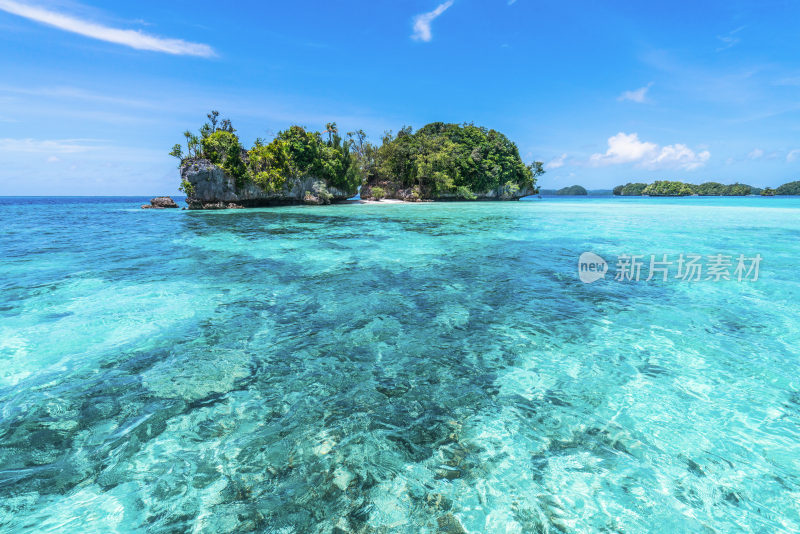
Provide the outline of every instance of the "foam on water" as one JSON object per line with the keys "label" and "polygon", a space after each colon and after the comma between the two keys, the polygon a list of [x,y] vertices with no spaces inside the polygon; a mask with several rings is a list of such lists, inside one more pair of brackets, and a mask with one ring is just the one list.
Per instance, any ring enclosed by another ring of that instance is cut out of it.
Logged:
{"label": "foam on water", "polygon": [[[794,199],[597,199],[507,203],[329,206],[205,212],[132,210],[141,199],[0,199],[0,508],[0,530],[15,532],[462,532],[794,532],[800,530],[800,282],[800,202]],[[764,257],[758,282],[579,282],[576,258],[586,250],[611,258],[623,254],[760,254]]]}

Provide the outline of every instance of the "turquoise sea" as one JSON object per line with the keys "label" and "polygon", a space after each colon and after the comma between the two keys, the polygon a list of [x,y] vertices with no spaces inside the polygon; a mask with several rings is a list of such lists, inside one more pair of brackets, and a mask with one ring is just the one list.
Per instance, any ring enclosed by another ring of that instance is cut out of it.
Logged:
{"label": "turquoise sea", "polygon": [[[505,203],[307,206],[212,212],[138,209],[148,198],[0,198],[0,532],[345,533],[800,532],[800,200],[787,198],[551,199]],[[622,254],[762,256],[758,280],[614,281],[615,259]],[[578,279],[578,256],[590,250],[610,262],[608,276],[589,285]]]}

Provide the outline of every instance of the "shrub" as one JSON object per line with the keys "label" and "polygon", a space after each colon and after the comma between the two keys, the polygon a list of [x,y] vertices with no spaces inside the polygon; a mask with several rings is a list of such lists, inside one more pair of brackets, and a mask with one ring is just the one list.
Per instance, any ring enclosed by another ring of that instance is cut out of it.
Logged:
{"label": "shrub", "polygon": [[183,178],[179,187],[179,191],[184,192],[188,198],[194,196],[195,191],[194,186],[190,182]]}
{"label": "shrub", "polygon": [[468,187],[464,186],[458,186],[456,189],[456,197],[465,200],[473,200],[477,199],[477,195],[472,192]]}
{"label": "shrub", "polygon": [[248,177],[247,169],[242,159],[242,155],[243,149],[236,134],[232,132],[223,130],[218,130],[201,140],[202,149],[202,155],[207,159],[213,163],[221,166],[227,174],[235,178],[238,185],[242,185]]}
{"label": "shrub", "polygon": [[251,180],[265,191],[272,192],[277,192],[284,186],[289,170],[289,163],[286,151],[286,142],[277,139],[271,143],[267,145],[257,143],[248,153],[248,173]]}

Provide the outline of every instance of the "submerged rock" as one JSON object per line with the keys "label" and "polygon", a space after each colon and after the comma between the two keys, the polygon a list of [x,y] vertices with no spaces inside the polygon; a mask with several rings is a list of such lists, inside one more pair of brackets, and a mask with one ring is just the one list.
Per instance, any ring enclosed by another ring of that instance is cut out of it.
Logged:
{"label": "submerged rock", "polygon": [[454,480],[462,478],[462,471],[458,469],[441,468],[436,470],[434,478],[439,479]]}
{"label": "submerged rock", "polygon": [[326,184],[324,180],[311,176],[302,176],[288,177],[282,188],[276,191],[267,191],[251,181],[240,183],[233,177],[226,174],[222,168],[205,159],[194,159],[186,162],[181,168],[181,177],[184,183],[189,184],[187,198],[188,209],[226,209],[238,207],[253,207],[298,204],[306,204],[321,205],[348,199],[356,193],[341,190]]}
{"label": "submerged rock", "polygon": [[436,493],[434,494],[428,494],[426,497],[426,502],[432,509],[437,510],[442,510],[447,511],[451,509],[452,505],[452,501],[444,495]]}
{"label": "submerged rock", "polygon": [[438,525],[438,531],[447,534],[468,534],[458,519],[451,513],[449,513],[439,517],[437,521]]}
{"label": "submerged rock", "polygon": [[177,203],[169,196],[162,196],[160,197],[156,197],[152,199],[150,205],[141,205],[142,209],[156,209],[175,208],[179,207]]}

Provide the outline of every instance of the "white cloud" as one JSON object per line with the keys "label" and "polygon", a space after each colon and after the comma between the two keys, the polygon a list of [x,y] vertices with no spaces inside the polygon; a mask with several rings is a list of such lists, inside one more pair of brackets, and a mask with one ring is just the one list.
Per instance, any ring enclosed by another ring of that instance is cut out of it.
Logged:
{"label": "white cloud", "polygon": [[683,144],[668,145],[663,147],[651,142],[640,141],[637,133],[627,134],[621,132],[608,139],[608,149],[605,154],[595,153],[590,158],[590,163],[597,166],[632,163],[648,169],[667,168],[678,168],[686,170],[693,170],[703,166],[710,157],[710,152],[706,150],[697,153]]}
{"label": "white cloud", "polygon": [[146,50],[178,55],[187,55],[205,57],[215,56],[214,50],[206,44],[194,43],[177,39],[163,38],[150,35],[134,30],[126,30],[113,28],[52,11],[13,0],[0,0],[0,10],[64,30],[92,38],[113,43],[119,44],[140,50]]}
{"label": "white cloud", "polygon": [[595,154],[591,156],[590,161],[599,165],[639,162],[647,158],[652,158],[652,155],[658,152],[656,144],[652,143],[639,141],[637,133],[627,134],[621,132],[616,135],[608,139],[608,151],[604,154]]}
{"label": "white cloud", "polygon": [[629,100],[638,103],[644,103],[647,99],[647,93],[654,82],[651,82],[645,86],[635,90],[623,92],[618,98],[619,101],[624,101]]}
{"label": "white cloud", "polygon": [[750,159],[758,159],[764,156],[764,152],[761,148],[756,148],[750,152],[747,157]]}
{"label": "white cloud", "polygon": [[787,162],[793,162],[799,159],[800,159],[800,149],[794,149],[789,152],[786,157]]}
{"label": "white cloud", "polygon": [[730,32],[726,35],[721,36],[717,36],[717,39],[723,44],[717,48],[716,51],[719,52],[723,51],[736,45],[740,42],[740,38],[735,36],[738,33],[746,27],[742,26]]}
{"label": "white cloud", "polygon": [[85,152],[99,149],[103,147],[103,140],[88,139],[37,140],[30,138],[14,139],[16,138],[0,138],[0,152],[25,153],[66,154]]}
{"label": "white cloud", "polygon": [[567,154],[565,153],[555,158],[545,165],[549,169],[556,169],[564,166]]}
{"label": "white cloud", "polygon": [[418,15],[414,19],[414,32],[411,37],[415,40],[426,42],[431,41],[432,37],[431,26],[432,22],[454,4],[454,0],[447,0],[432,11]]}

